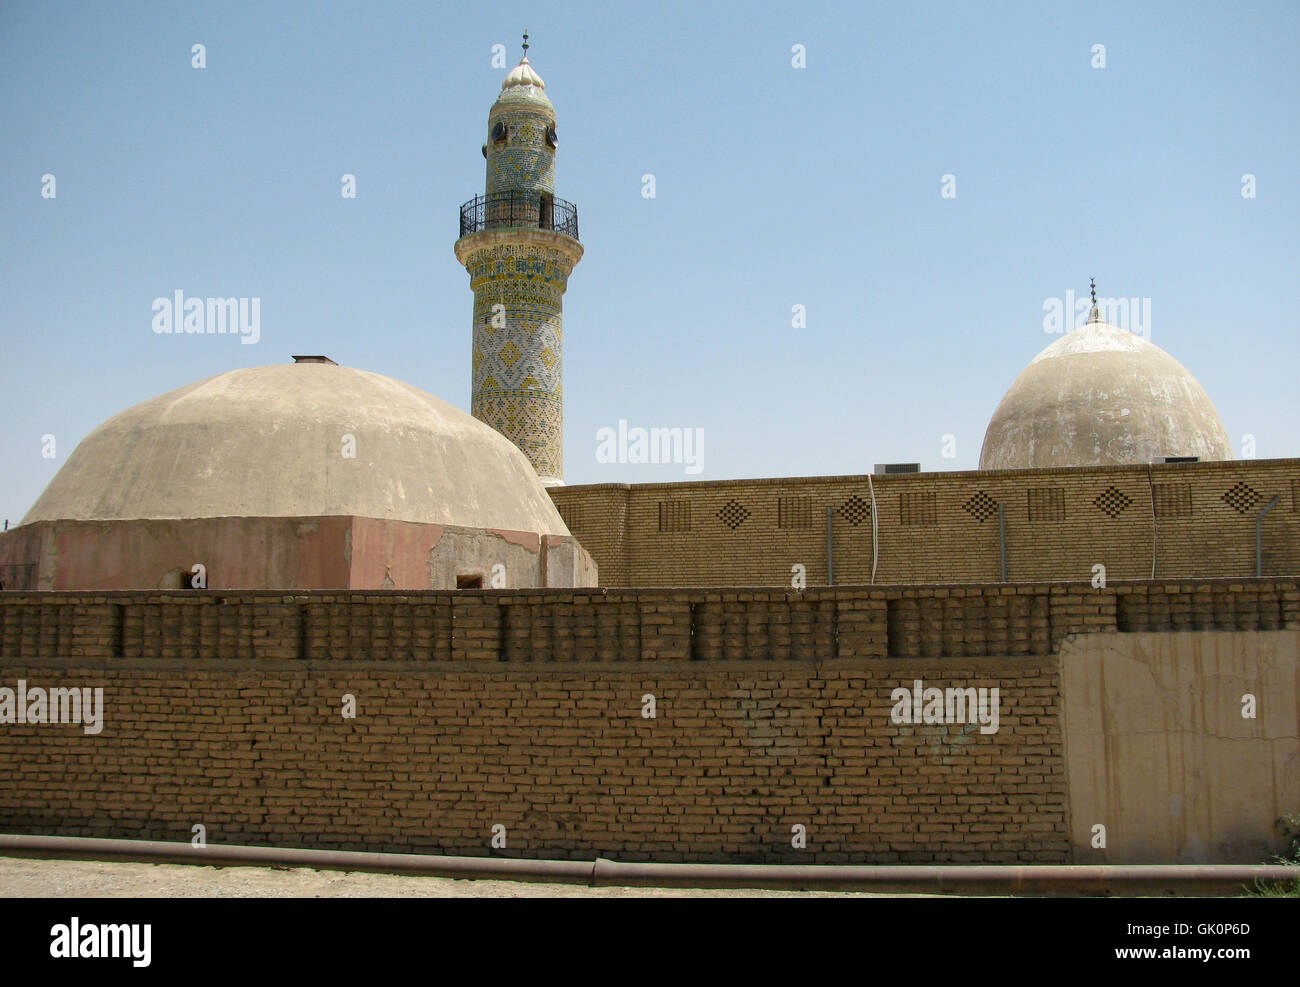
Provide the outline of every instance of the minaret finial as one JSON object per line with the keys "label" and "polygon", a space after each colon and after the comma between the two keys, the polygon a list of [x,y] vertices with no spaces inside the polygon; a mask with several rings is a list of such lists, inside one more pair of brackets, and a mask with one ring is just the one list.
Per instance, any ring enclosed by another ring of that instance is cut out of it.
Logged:
{"label": "minaret finial", "polygon": [[1103,321],[1097,304],[1097,299],[1095,277],[1091,277],[1090,282],[1091,306],[1088,319],[1088,323],[1099,323]]}
{"label": "minaret finial", "polygon": [[523,59],[527,61],[527,51],[529,47],[528,41],[529,35],[526,27],[523,36],[523,42],[522,46],[523,50]]}

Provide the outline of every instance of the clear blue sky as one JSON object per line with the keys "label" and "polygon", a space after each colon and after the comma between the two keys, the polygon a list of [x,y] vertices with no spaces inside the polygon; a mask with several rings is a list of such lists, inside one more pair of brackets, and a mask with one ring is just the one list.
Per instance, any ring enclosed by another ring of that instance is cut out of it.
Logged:
{"label": "clear blue sky", "polygon": [[[482,190],[486,116],[505,70],[491,67],[492,45],[507,44],[513,66],[523,26],[559,117],[558,195],[578,204],[585,252],[565,299],[566,470],[569,483],[687,479],[683,467],[598,464],[596,430],[618,425],[704,428],[704,478],[865,473],[875,462],[920,461],[925,469],[975,468],[987,418],[1022,367],[1046,344],[1043,304],[1098,279],[1100,294],[1151,299],[1151,339],[1187,365],[1212,396],[1236,446],[1250,432],[1259,457],[1298,455],[1294,304],[1300,277],[1300,5],[1293,3],[712,3],[75,3],[0,2],[0,332],[0,515],[17,522],[81,438],[116,411],[196,379],[310,352],[402,379],[468,409],[472,294],[452,251],[459,204]],[[262,339],[154,334],[152,300],[180,289],[188,295],[260,297]],[[358,198],[340,197],[342,174],[357,175]],[[207,68],[190,67],[194,43],[206,45]],[[55,435],[57,459],[41,458],[42,435]],[[793,305],[807,306],[807,328],[791,328]],[[944,434],[956,436],[956,459],[940,458]],[[640,195],[645,173],[656,175],[657,198]],[[1245,173],[1256,175],[1257,198],[1240,195]],[[957,198],[941,197],[943,175],[956,176]],[[56,199],[40,196],[45,173],[56,176]],[[794,44],[806,46],[806,69],[791,67]],[[1093,68],[1092,45],[1105,44],[1106,68]]]}

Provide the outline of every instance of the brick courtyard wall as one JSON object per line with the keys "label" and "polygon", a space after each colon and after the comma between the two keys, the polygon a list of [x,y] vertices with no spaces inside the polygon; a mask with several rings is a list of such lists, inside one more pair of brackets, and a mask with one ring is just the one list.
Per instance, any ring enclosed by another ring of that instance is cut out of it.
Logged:
{"label": "brick courtyard wall", "polygon": [[1002,578],[998,504],[1004,505],[1009,581],[1089,580],[1095,565],[1105,565],[1108,579],[1139,579],[1154,578],[1248,577],[1256,575],[1255,518],[1275,494],[1281,501],[1264,521],[1263,575],[1300,574],[1300,459],[1089,468],[948,472],[859,476],[555,487],[548,490],[572,532],[597,561],[602,585],[650,587],[792,585],[793,566],[803,565],[807,586],[828,584],[826,514],[831,509],[836,584],[873,583],[873,490],[876,526],[875,583],[995,582]]}
{"label": "brick courtyard wall", "polygon": [[[0,831],[188,841],[201,824],[209,842],[582,859],[805,862],[1067,862],[1071,856],[1057,651],[1067,634],[1090,631],[1299,628],[1300,582],[1268,579],[1079,584],[710,591],[567,590],[428,592],[0,594],[0,688],[103,687],[103,731],[89,735],[80,724],[0,724]],[[1000,729],[985,735],[974,724],[899,724],[891,721],[892,692],[919,679],[928,687],[999,688]],[[492,848],[493,826],[504,826],[506,848]],[[792,846],[796,826],[805,827],[806,849]],[[342,716],[346,696],[355,697],[356,716]]]}

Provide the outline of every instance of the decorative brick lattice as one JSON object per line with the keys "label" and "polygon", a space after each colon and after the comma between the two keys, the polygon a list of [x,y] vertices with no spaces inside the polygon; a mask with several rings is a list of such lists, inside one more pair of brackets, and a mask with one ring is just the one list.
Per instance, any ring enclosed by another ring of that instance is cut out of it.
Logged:
{"label": "decorative brick lattice", "polygon": [[981,523],[997,513],[998,507],[997,502],[982,490],[975,495],[968,499],[963,505],[963,509],[973,518]]}
{"label": "decorative brick lattice", "polygon": [[1240,481],[1222,495],[1222,500],[1240,514],[1247,514],[1262,499],[1260,494],[1246,483]]}
{"label": "decorative brick lattice", "polygon": [[932,491],[918,491],[900,494],[900,523],[904,525],[933,525],[937,523],[937,513],[936,494]]}
{"label": "decorative brick lattice", "polygon": [[556,508],[567,528],[572,532],[576,530],[580,525],[580,519],[581,513],[579,505],[571,503],[563,504],[557,503]]}
{"label": "decorative brick lattice", "polygon": [[718,519],[725,525],[733,531],[739,528],[750,516],[750,511],[734,499],[730,499],[717,514]]}
{"label": "decorative brick lattice", "polygon": [[690,502],[685,500],[659,501],[658,508],[658,531],[663,532],[670,532],[689,531],[691,517]]}
{"label": "decorative brick lattice", "polygon": [[1095,498],[1093,502],[1098,509],[1112,518],[1116,518],[1133,503],[1133,499],[1121,491],[1116,486],[1111,485]]}
{"label": "decorative brick lattice", "polygon": [[838,509],[839,514],[852,525],[857,526],[870,519],[871,513],[870,503],[854,494],[844,502]]}
{"label": "decorative brick lattice", "polygon": [[1181,483],[1169,483],[1165,484],[1156,484],[1154,489],[1156,514],[1158,518],[1190,516],[1192,511],[1191,488],[1189,484]]}
{"label": "decorative brick lattice", "polygon": [[812,502],[810,497],[802,496],[778,497],[778,528],[787,529],[809,528],[813,527],[812,516]]}
{"label": "decorative brick lattice", "polygon": [[1027,504],[1028,518],[1031,522],[1048,521],[1063,521],[1065,517],[1065,495],[1064,488],[1032,488],[1027,491]]}

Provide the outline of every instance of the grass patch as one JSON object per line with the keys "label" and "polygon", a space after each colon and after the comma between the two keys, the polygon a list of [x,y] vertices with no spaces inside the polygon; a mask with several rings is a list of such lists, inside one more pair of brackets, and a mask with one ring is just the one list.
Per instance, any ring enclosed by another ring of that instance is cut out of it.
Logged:
{"label": "grass patch", "polygon": [[1264,898],[1300,898],[1300,815],[1285,815],[1277,821],[1278,828],[1290,841],[1287,851],[1282,855],[1273,857],[1271,862],[1296,868],[1296,880],[1266,883],[1256,880],[1254,888],[1247,891],[1248,896]]}

